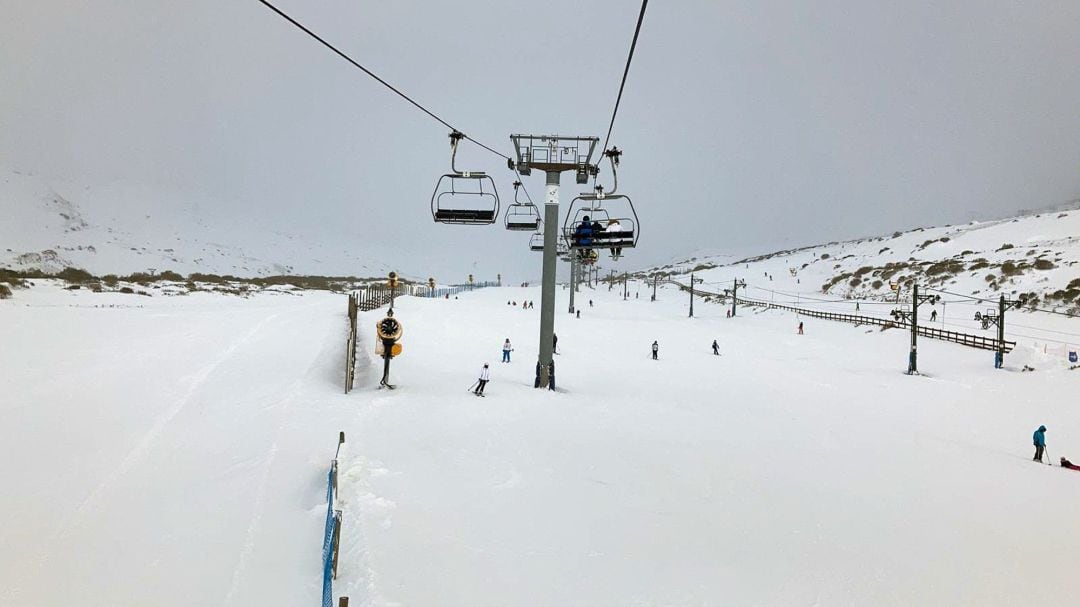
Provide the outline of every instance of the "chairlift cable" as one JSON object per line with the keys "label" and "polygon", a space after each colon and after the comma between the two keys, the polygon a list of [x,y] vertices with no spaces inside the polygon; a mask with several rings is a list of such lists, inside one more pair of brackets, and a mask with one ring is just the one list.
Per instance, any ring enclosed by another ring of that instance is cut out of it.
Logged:
{"label": "chairlift cable", "polygon": [[[364,66],[304,25],[283,11],[267,0],[257,0],[262,4],[342,58],[426,114],[452,131],[461,132],[461,131],[416,101]],[[509,157],[482,143],[466,134],[462,133],[463,138],[496,155],[505,160],[510,160]],[[526,189],[526,196],[531,200]]]}
{"label": "chairlift cable", "polygon": [[603,146],[601,149],[602,152],[607,150],[615,121],[627,79],[631,63],[635,50],[644,16],[648,2],[648,0],[643,0],[630,47],[617,97],[609,125],[609,129]]}

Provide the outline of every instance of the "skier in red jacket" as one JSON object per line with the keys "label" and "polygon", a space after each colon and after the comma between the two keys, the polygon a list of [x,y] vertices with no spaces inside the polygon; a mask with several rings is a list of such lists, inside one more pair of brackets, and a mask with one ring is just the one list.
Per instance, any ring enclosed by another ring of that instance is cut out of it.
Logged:
{"label": "skier in red jacket", "polygon": [[1064,457],[1060,457],[1060,463],[1061,467],[1073,470],[1080,470],[1080,466],[1072,463]]}

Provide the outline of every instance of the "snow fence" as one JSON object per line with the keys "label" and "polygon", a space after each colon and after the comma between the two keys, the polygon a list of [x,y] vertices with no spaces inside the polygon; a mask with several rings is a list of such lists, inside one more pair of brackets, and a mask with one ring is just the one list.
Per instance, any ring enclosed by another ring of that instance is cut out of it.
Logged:
{"label": "snow fence", "polygon": [[327,476],[327,510],[322,555],[322,575],[323,579],[322,596],[322,607],[332,607],[333,597],[333,582],[336,578],[342,519],[342,511],[334,508],[337,496],[338,482],[338,458],[341,446],[344,442],[344,432],[340,432],[338,446]]}

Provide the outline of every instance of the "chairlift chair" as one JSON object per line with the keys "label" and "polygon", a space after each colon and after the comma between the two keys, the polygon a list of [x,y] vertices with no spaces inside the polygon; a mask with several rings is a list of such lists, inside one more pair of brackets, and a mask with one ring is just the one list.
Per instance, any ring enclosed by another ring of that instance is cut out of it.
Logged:
{"label": "chairlift chair", "polygon": [[518,194],[521,182],[516,180],[514,183],[515,198],[514,203],[508,205],[504,218],[505,228],[511,231],[537,231],[540,229],[541,221],[539,212],[535,204],[530,201],[523,203],[518,201]]}
{"label": "chairlift chair", "polygon": [[[597,193],[582,194],[573,200],[563,227],[563,233],[571,249],[612,249],[635,248],[638,238],[638,217],[629,196],[619,194],[605,195],[599,187]],[[586,216],[593,227],[589,229],[586,225]],[[618,223],[617,229],[611,229],[614,221]],[[616,209],[614,216],[611,209]]]}
{"label": "chairlift chair", "polygon": [[580,263],[588,266],[593,265],[599,261],[599,255],[596,249],[577,248],[573,254],[577,256]]}
{"label": "chairlift chair", "polygon": [[[544,252],[544,232],[536,232],[530,238],[530,243],[529,247],[531,251],[538,252]],[[565,240],[562,236],[557,236],[556,247],[556,256],[563,256],[569,253],[569,248]]]}
{"label": "chairlift chair", "polygon": [[495,222],[499,212],[499,200],[494,180],[484,172],[460,171],[456,170],[456,153],[459,141],[465,137],[462,133],[455,131],[450,134],[452,150],[451,168],[452,172],[441,176],[437,182],[431,203],[431,209],[434,220],[439,223],[466,225],[489,225]]}
{"label": "chairlift chair", "polygon": [[[605,192],[601,185],[596,185],[593,192],[580,194],[572,202],[563,227],[564,236],[572,249],[611,249],[615,259],[623,248],[635,248],[639,235],[637,214],[631,199],[623,194],[616,194],[617,186],[617,168],[622,152],[614,146],[603,154],[610,159],[614,183],[610,192]],[[588,229],[585,224],[586,215],[593,227]],[[611,209],[616,209],[613,217]]]}

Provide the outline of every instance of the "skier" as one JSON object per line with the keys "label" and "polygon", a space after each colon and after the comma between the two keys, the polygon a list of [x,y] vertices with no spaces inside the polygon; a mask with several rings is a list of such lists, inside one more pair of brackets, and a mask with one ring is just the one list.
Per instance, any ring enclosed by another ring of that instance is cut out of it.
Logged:
{"label": "skier", "polygon": [[655,339],[651,346],[651,351],[653,361],[654,360],[658,360],[658,343]]}
{"label": "skier", "polygon": [[798,334],[803,336],[804,332],[804,325],[802,321],[800,321],[798,327]]}
{"label": "skier", "polygon": [[579,309],[577,310],[576,311],[576,318],[580,318],[580,309]]}
{"label": "skier", "polygon": [[931,322],[932,322],[936,321],[937,317],[937,313],[936,309],[932,310],[930,318]]}
{"label": "skier", "polygon": [[1037,461],[1042,462],[1043,453],[1046,445],[1045,440],[1045,433],[1047,429],[1044,425],[1042,425],[1033,433],[1033,443],[1036,449],[1033,461]]}
{"label": "skier", "polygon": [[549,390],[553,391],[556,389],[555,384],[555,368],[554,361],[549,362]]}
{"label": "skier", "polygon": [[714,339],[713,343],[712,341],[712,346],[713,354],[718,356],[719,354],[719,349],[717,340]]}
{"label": "skier", "polygon": [[558,354],[557,349],[557,334],[553,334],[553,353]]}
{"label": "skier", "polygon": [[590,299],[589,302],[589,306],[592,307],[593,307],[593,300]]}
{"label": "skier", "polygon": [[855,310],[856,312],[860,311],[860,303],[858,302],[856,302]]}
{"label": "skier", "polygon": [[1080,470],[1080,466],[1072,463],[1064,457],[1060,457],[1060,465],[1061,467],[1073,470]]}
{"label": "skier", "polygon": [[484,363],[483,367],[481,370],[476,389],[474,390],[474,394],[478,396],[483,396],[484,389],[490,378],[490,371],[488,363]]}
{"label": "skier", "polygon": [[509,338],[505,339],[502,349],[502,363],[510,363],[510,354],[513,350]]}

